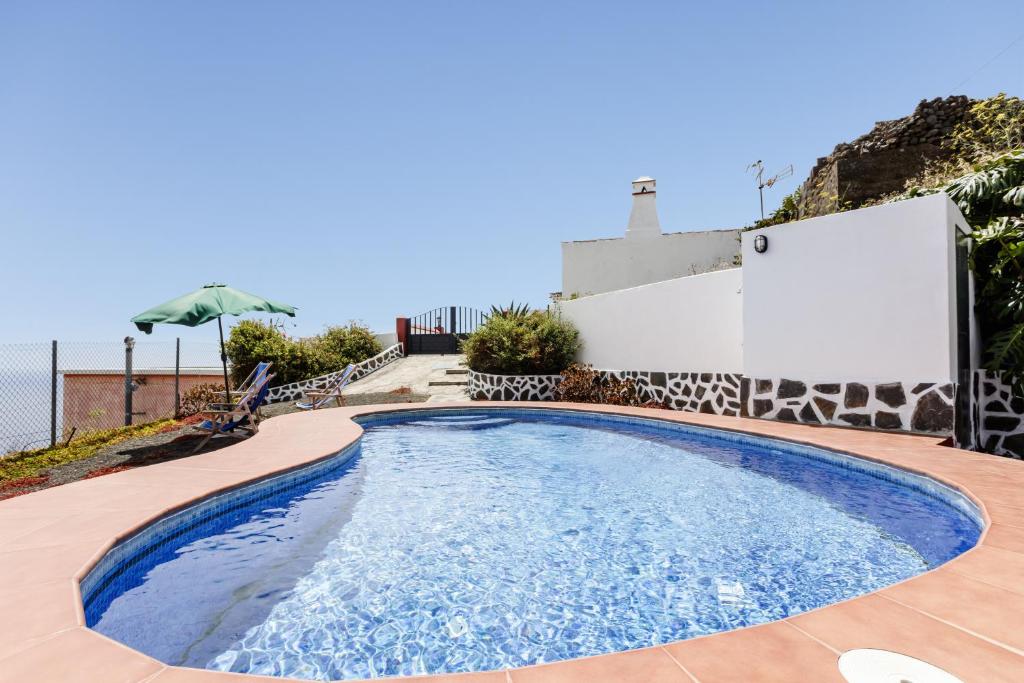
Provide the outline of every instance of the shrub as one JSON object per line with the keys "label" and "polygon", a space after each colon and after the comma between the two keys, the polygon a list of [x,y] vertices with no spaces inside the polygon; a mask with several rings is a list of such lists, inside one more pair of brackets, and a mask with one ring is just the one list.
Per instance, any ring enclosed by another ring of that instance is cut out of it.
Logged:
{"label": "shrub", "polygon": [[1016,97],[1009,97],[1004,93],[1000,93],[995,96],[974,103],[964,121],[957,125],[945,145],[953,152],[954,156],[971,163],[988,160],[1012,150],[1024,149],[1024,100]]}
{"label": "shrub", "polygon": [[323,334],[309,338],[294,340],[289,338],[272,324],[251,320],[243,320],[233,327],[225,346],[232,365],[231,378],[235,385],[244,380],[259,361],[273,362],[272,371],[275,376],[271,383],[276,386],[312,378],[342,369],[350,363],[358,363],[380,352],[380,344],[368,329],[354,323],[344,326],[327,328]]}
{"label": "shrub", "polygon": [[231,329],[225,348],[232,365],[231,376],[232,384],[236,386],[245,379],[259,362],[267,360],[274,363],[272,371],[276,373],[275,384],[287,383],[283,376],[287,376],[287,358],[290,344],[287,338],[273,325],[253,320],[242,320]]}
{"label": "shrub", "polygon": [[535,311],[530,313],[498,314],[489,316],[486,322],[465,340],[462,347],[467,359],[467,365],[474,371],[487,373],[513,375],[544,374],[557,374],[569,366],[580,346],[578,330],[570,323],[554,313]]}
{"label": "shrub", "polygon": [[328,327],[318,339],[327,362],[343,367],[351,363],[357,363],[378,354],[383,350],[376,338],[367,328],[351,323],[346,326]]}
{"label": "shrub", "polygon": [[222,396],[224,389],[223,385],[208,383],[203,383],[191,387],[185,391],[181,398],[181,402],[179,408],[179,417],[188,417],[196,414],[205,409],[208,404],[223,400]]}
{"label": "shrub", "polygon": [[629,378],[623,379],[612,377],[604,377],[589,365],[572,364],[561,373],[562,378],[555,390],[555,401],[602,404],[624,406],[665,407],[651,400],[642,404],[639,399],[635,381]]}

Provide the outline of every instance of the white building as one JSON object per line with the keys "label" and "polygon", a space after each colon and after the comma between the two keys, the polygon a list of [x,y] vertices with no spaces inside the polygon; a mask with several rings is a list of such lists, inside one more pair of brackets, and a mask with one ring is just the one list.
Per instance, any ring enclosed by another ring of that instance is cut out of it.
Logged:
{"label": "white building", "polygon": [[947,434],[959,428],[961,444],[975,438],[953,422],[957,411],[966,416],[971,372],[976,365],[970,280],[963,237],[968,223],[950,198],[941,193],[742,233],[742,267],[703,273],[736,253],[738,231],[662,235],[658,226],[652,180],[642,178],[634,183],[634,207],[625,239],[563,244],[565,291],[592,294],[574,300],[568,295],[559,304],[560,312],[578,327],[583,345],[576,359],[606,371],[631,373],[646,398],[681,409],[821,424]]}
{"label": "white building", "polygon": [[656,180],[648,177],[641,177],[632,182],[633,203],[625,236],[618,238],[562,242],[562,297],[570,298],[597,294],[727,268],[733,267],[740,251],[739,230],[726,230],[662,233],[656,207]]}

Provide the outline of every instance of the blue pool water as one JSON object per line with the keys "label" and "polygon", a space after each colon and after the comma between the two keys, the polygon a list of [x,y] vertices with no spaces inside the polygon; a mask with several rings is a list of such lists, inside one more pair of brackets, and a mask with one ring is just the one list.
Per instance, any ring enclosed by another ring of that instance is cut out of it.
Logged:
{"label": "blue pool water", "polygon": [[971,547],[980,535],[976,512],[964,498],[929,480],[805,447],[647,421],[519,410],[406,414],[367,420],[361,445],[304,470],[206,501],[156,525],[113,550],[82,583],[89,626],[171,664],[322,680],[497,669],[641,647],[774,620],[877,589],[935,567]]}

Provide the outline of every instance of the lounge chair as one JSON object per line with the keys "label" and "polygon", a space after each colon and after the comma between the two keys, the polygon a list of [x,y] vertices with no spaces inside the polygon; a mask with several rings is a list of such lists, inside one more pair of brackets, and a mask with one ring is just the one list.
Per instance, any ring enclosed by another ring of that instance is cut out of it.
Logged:
{"label": "lounge chair", "polygon": [[350,379],[355,369],[355,365],[350,364],[321,390],[305,391],[306,400],[297,402],[295,406],[303,410],[315,410],[323,406],[333,399],[339,407],[345,403],[341,392]]}
{"label": "lounge chair", "polygon": [[208,433],[192,452],[198,452],[216,434],[234,434],[235,429],[242,429],[250,435],[258,433],[259,416],[258,411],[266,399],[270,388],[269,384],[274,375],[268,374],[269,364],[262,371],[255,374],[245,391],[240,394],[237,401],[208,404],[203,412],[210,418],[197,425],[196,429]]}
{"label": "lounge chair", "polygon": [[237,402],[236,399],[246,394],[250,389],[255,381],[268,373],[273,363],[271,362],[259,362],[248,375],[236,388],[231,390],[229,397],[225,392],[221,391],[215,393],[223,398],[225,402]]}

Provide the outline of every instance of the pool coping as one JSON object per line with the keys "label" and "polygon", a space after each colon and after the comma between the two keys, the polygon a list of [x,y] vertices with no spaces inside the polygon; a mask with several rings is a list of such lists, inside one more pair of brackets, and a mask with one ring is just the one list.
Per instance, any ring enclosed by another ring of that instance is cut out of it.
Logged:
{"label": "pool coping", "polygon": [[986,525],[976,547],[936,569],[873,593],[766,624],[648,648],[501,671],[398,679],[474,683],[573,681],[834,681],[844,683],[835,662],[842,652],[860,647],[891,650],[929,661],[966,681],[1019,681],[1024,671],[1024,629],[1019,628],[1024,600],[1024,462],[946,447],[938,437],[865,431],[671,411],[565,403],[474,401],[426,406],[421,404],[347,407],[286,415],[266,421],[257,436],[214,452],[68,484],[0,502],[0,682],[38,680],[209,683],[292,680],[168,666],[86,628],[78,583],[112,546],[158,518],[214,494],[329,457],[358,440],[363,430],[352,418],[379,413],[465,408],[556,409],[642,417],[779,439],[851,455],[928,476],[963,493],[978,506]]}

